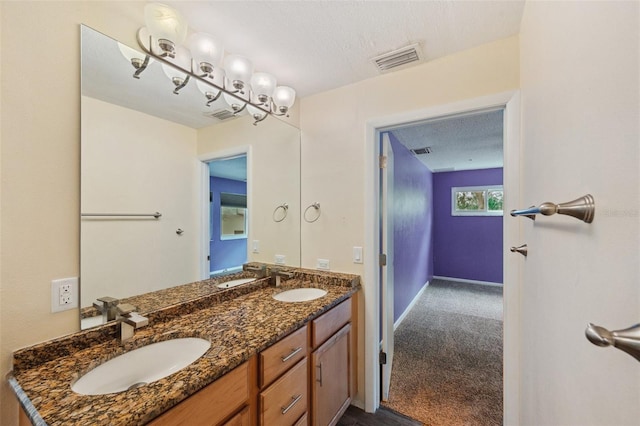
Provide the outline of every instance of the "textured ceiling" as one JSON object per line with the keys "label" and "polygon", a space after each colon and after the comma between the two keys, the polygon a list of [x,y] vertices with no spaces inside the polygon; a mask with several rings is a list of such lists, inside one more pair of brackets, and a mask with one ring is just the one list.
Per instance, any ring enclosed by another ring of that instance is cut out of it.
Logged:
{"label": "textured ceiling", "polygon": [[245,55],[253,60],[256,70],[273,73],[280,83],[294,87],[300,98],[376,76],[378,72],[370,60],[374,57],[412,43],[418,43],[427,61],[519,33],[524,0],[492,1],[448,1],[215,1],[205,2],[171,1],[165,2],[180,10],[193,30],[208,32],[220,38],[228,52]]}
{"label": "textured ceiling", "polygon": [[394,129],[390,131],[407,149],[432,148],[430,153],[415,155],[433,172],[438,172],[503,167],[503,110],[497,110],[451,117],[423,122]]}

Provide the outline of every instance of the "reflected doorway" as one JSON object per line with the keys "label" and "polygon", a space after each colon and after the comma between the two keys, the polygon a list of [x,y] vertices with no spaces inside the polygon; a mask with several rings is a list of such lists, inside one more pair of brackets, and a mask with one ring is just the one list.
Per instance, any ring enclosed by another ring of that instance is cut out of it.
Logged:
{"label": "reflected doorway", "polygon": [[240,271],[243,264],[247,262],[248,213],[247,198],[247,158],[246,153],[229,157],[216,159],[206,162],[209,172],[209,276],[218,276]]}

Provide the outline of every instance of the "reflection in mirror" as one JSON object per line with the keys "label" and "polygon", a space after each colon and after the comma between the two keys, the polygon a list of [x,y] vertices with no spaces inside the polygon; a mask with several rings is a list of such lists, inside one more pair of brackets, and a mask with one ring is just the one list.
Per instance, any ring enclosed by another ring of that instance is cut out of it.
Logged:
{"label": "reflection in mirror", "polygon": [[[148,60],[144,54],[119,47],[116,41],[82,25],[81,173],[81,315],[86,316],[98,315],[98,299],[107,296],[120,300],[205,279],[214,271],[234,270],[237,265],[217,267],[207,260],[221,257],[212,244],[213,226],[209,187],[211,179],[208,162],[244,153],[246,165],[246,190],[245,238],[230,241],[244,241],[243,255],[245,260],[274,263],[275,255],[285,256],[287,266],[300,266],[300,189],[299,182],[300,138],[298,129],[275,118],[269,118],[254,126],[250,115],[236,116],[221,96],[214,101],[215,94],[202,83],[200,90],[192,79],[175,94],[176,84],[165,75],[159,62]],[[273,210],[284,202],[289,205],[289,213],[284,221],[273,221]],[[138,305],[140,312],[150,312],[176,300],[156,302]],[[244,191],[224,190],[235,195]],[[216,219],[216,229],[220,227],[222,219]]]}

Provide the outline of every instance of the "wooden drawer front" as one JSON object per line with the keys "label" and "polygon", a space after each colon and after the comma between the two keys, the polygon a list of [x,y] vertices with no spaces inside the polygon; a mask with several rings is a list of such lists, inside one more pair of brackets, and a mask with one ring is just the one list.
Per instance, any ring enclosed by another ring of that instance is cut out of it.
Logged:
{"label": "wooden drawer front", "polygon": [[228,373],[155,419],[149,424],[154,426],[167,425],[217,425],[244,405],[249,400],[249,390],[248,363],[245,363]]}
{"label": "wooden drawer front", "polygon": [[315,349],[325,341],[344,325],[351,320],[351,299],[347,299],[312,322],[312,347]]}
{"label": "wooden drawer front", "polygon": [[277,343],[260,353],[260,377],[259,381],[260,389],[262,389],[269,385],[286,371],[298,363],[303,358],[307,357],[307,327],[306,325],[300,329],[295,331]]}
{"label": "wooden drawer front", "polygon": [[251,426],[250,414],[249,407],[245,407],[242,411],[231,418],[231,419],[224,423],[224,426]]}
{"label": "wooden drawer front", "polygon": [[307,376],[308,375],[306,357],[278,380],[264,391],[260,393],[260,424],[267,426],[277,425],[280,426],[288,426],[296,424],[297,420],[307,411],[308,395]]}
{"label": "wooden drawer front", "polygon": [[307,413],[306,413],[293,425],[296,426],[307,426],[308,424],[308,420]]}
{"label": "wooden drawer front", "polygon": [[307,356],[307,326],[305,326],[281,340],[264,351],[260,353],[260,363],[259,384],[261,389],[267,386],[302,359]]}

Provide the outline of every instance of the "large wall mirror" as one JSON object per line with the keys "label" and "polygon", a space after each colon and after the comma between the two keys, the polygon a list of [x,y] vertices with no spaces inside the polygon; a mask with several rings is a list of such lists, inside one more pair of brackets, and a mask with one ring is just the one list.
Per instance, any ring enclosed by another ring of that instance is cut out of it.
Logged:
{"label": "large wall mirror", "polygon": [[[81,314],[104,296],[122,299],[205,279],[211,276],[236,271],[246,260],[274,263],[276,256],[287,265],[300,267],[300,130],[273,116],[255,125],[249,114],[234,116],[222,96],[214,102],[210,102],[212,88],[193,78],[177,91],[176,69],[152,59],[137,76],[130,57],[146,58],[144,54],[88,27],[81,26],[82,82],[81,117]],[[221,231],[223,204],[234,211],[234,238],[229,238]],[[282,205],[287,205],[286,217],[282,219]]]}

